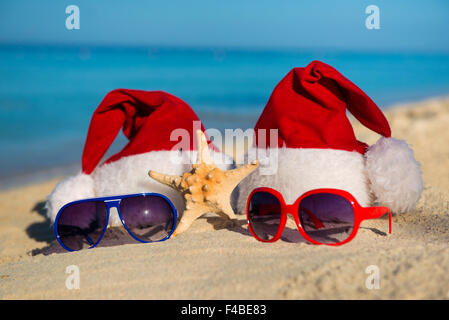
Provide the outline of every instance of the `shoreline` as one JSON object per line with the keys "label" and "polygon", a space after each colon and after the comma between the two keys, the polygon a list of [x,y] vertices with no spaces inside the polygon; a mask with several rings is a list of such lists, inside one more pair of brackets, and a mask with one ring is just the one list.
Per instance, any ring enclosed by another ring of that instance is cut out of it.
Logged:
{"label": "shoreline", "polygon": [[[364,221],[354,241],[340,247],[316,246],[303,241],[291,242],[280,240],[274,243],[261,243],[252,238],[247,227],[244,215],[238,215],[238,224],[232,227],[224,227],[219,218],[206,216],[196,220],[187,232],[161,243],[143,244],[132,242],[125,233],[124,238],[116,234],[106,239],[94,249],[70,253],[40,254],[53,246],[56,240],[43,208],[46,197],[61,178],[57,177],[47,181],[0,191],[0,299],[449,299],[449,156],[449,129],[449,96],[405,104],[399,104],[384,111],[392,128],[393,137],[406,140],[412,147],[423,171],[424,191],[415,211],[393,216],[392,234],[387,234],[388,222],[386,218]],[[80,290],[68,290],[65,285],[67,277],[66,268],[73,265],[80,267]],[[380,271],[380,290],[371,290],[366,287],[367,268],[372,265],[378,266]],[[379,136],[354,121],[353,125],[357,138],[370,144],[375,143]],[[108,241],[120,245],[108,246]]]}
{"label": "shoreline", "polygon": [[80,171],[81,169],[80,165],[74,163],[70,165],[51,168],[39,170],[35,172],[29,172],[22,174],[9,177],[4,177],[0,179],[0,192],[11,190],[28,186],[47,182],[54,179],[61,178],[65,176],[73,175]]}

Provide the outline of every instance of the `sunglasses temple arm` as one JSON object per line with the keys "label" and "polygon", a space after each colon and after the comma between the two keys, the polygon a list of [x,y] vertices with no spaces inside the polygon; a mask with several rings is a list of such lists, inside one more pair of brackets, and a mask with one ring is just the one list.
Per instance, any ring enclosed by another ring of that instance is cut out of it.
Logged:
{"label": "sunglasses temple arm", "polygon": [[391,235],[392,229],[392,217],[390,208],[386,207],[368,207],[367,210],[367,215],[365,219],[376,219],[388,213],[389,217],[389,232]]}
{"label": "sunglasses temple arm", "polygon": [[389,232],[391,235],[392,229],[392,220],[391,211],[389,208],[388,212],[389,218]]}

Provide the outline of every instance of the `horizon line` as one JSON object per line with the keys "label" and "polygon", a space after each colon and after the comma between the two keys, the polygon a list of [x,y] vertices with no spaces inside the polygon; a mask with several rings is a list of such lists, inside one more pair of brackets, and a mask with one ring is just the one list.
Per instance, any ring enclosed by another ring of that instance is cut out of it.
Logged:
{"label": "horizon line", "polygon": [[230,51],[259,52],[318,52],[322,53],[327,52],[340,53],[381,54],[408,54],[431,55],[449,55],[449,51],[443,50],[424,50],[416,49],[410,50],[388,49],[351,48],[320,47],[278,46],[254,46],[232,45],[184,45],[152,44],[125,44],[103,43],[74,43],[38,42],[0,42],[0,47],[21,47],[40,48],[38,47],[85,49],[85,48],[127,50],[125,49],[140,50],[146,50],[155,49],[179,51],[187,50],[192,51],[226,50]]}

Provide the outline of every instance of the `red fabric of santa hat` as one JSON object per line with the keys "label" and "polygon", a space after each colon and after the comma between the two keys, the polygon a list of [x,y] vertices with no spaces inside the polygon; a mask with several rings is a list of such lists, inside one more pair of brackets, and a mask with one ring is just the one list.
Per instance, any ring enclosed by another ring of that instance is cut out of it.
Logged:
{"label": "red fabric of santa hat", "polygon": [[[246,193],[259,186],[277,187],[292,204],[303,192],[318,188],[336,188],[345,190],[353,194],[362,205],[370,205],[374,200],[381,204],[389,207],[395,212],[401,212],[413,209],[422,192],[422,181],[419,163],[414,158],[413,152],[405,142],[391,137],[391,131],[387,120],[381,110],[363,91],[334,68],[320,61],[314,61],[304,68],[293,68],[275,88],[255,127],[256,138],[254,147],[249,150],[247,156],[251,161],[258,157],[258,149],[268,147],[277,149],[278,154],[276,174],[262,175],[261,170],[243,181],[240,186],[241,196],[239,203],[240,210],[244,207]],[[347,110],[365,126],[382,136],[373,147],[357,140],[347,114]],[[258,133],[262,128],[266,133],[271,129],[278,129],[277,141],[271,141],[268,133],[261,142]]]}

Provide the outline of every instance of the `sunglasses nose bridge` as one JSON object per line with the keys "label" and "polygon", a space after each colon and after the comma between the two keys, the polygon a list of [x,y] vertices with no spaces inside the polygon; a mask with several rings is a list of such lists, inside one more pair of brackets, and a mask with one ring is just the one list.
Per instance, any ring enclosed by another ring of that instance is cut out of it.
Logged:
{"label": "sunglasses nose bridge", "polygon": [[286,214],[292,214],[290,215],[295,216],[295,212],[294,205],[286,205],[285,210]]}
{"label": "sunglasses nose bridge", "polygon": [[118,211],[119,210],[120,202],[120,200],[106,200],[104,201],[106,205],[108,210],[110,210],[110,209],[115,207],[115,209],[116,207]]}
{"label": "sunglasses nose bridge", "polygon": [[[113,200],[105,200],[104,202],[106,205],[108,213],[108,222],[109,226],[114,220],[121,220],[123,223],[123,219],[121,218],[120,205],[121,199],[117,199]],[[111,211],[112,207],[116,209],[116,213],[115,211]]]}

